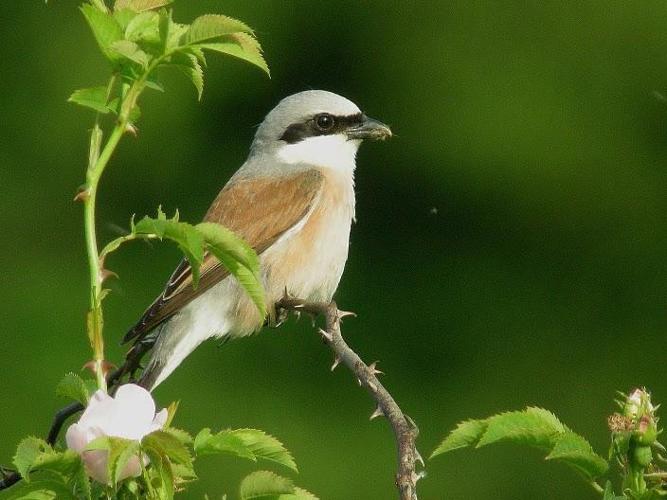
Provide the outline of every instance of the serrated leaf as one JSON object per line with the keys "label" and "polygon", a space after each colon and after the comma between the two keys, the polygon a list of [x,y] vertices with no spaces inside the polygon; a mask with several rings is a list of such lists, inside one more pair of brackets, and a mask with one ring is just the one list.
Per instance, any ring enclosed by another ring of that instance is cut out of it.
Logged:
{"label": "serrated leaf", "polygon": [[159,13],[152,11],[147,11],[134,16],[127,25],[125,29],[125,39],[136,42],[140,40],[147,40],[153,42],[159,41],[160,37],[159,32]]}
{"label": "serrated leaf", "polygon": [[103,86],[95,87],[76,90],[68,99],[68,101],[94,110],[99,113],[105,114],[111,111],[107,104],[107,88]]}
{"label": "serrated leaf", "polygon": [[157,9],[173,3],[173,0],[117,0],[114,4],[114,10],[128,9],[132,10],[136,12],[141,12],[149,10]]}
{"label": "serrated leaf", "polygon": [[153,488],[157,494],[157,498],[171,500],[174,495],[174,475],[172,467],[167,457],[163,456],[155,450],[148,447],[145,451],[149,458],[151,465],[149,469],[149,480]]}
{"label": "serrated leaf", "polygon": [[255,251],[243,240],[230,231],[219,224],[206,222],[196,225],[197,229],[204,235],[210,252],[233,274],[257,307],[263,319],[266,315],[266,307],[264,291],[260,275],[259,259]]}
{"label": "serrated leaf", "polygon": [[459,423],[457,426],[433,452],[430,457],[431,458],[450,451],[466,447],[472,446],[477,443],[486,430],[488,424],[486,420],[470,420]]}
{"label": "serrated leaf", "polygon": [[168,457],[172,462],[191,466],[192,458],[188,449],[174,434],[165,431],[159,430],[145,436],[142,441],[143,448],[151,448],[158,452],[160,455]]}
{"label": "serrated leaf", "polygon": [[293,494],[282,495],[278,498],[281,500],[319,500],[316,496],[303,488],[296,487]]}
{"label": "serrated leaf", "polygon": [[50,479],[46,480],[41,479],[29,482],[24,482],[15,486],[3,493],[7,493],[0,496],[4,500],[67,500],[75,498],[67,485],[62,482]]}
{"label": "serrated leaf", "polygon": [[189,29],[189,25],[186,25],[174,22],[172,18],[172,14],[170,10],[164,10],[160,12],[159,29],[162,53],[172,52],[172,51],[180,46],[181,39],[185,33]]}
{"label": "serrated leaf", "polygon": [[19,473],[24,477],[26,481],[30,481],[29,473],[33,465],[40,455],[46,452],[53,453],[53,450],[51,446],[43,440],[35,437],[26,437],[19,444],[15,455],[13,459],[13,463]]}
{"label": "serrated leaf", "polygon": [[73,478],[82,466],[80,456],[72,450],[67,449],[61,452],[50,451],[46,451],[38,456],[32,464],[31,471],[50,471],[58,474],[66,478]]}
{"label": "serrated leaf", "polygon": [[260,430],[250,429],[224,430],[216,434],[211,434],[210,429],[204,429],[195,437],[194,448],[196,455],[205,455],[221,453],[230,454],[255,461],[262,459],[280,464],[298,472],[296,464],[291,454],[285,448],[280,441]]}
{"label": "serrated leaf", "polygon": [[295,492],[295,487],[292,481],[269,471],[257,471],[250,474],[243,479],[240,485],[240,496],[241,500],[266,500],[279,498],[282,494],[291,494]]}
{"label": "serrated leaf", "polygon": [[472,420],[460,423],[431,454],[431,458],[453,450],[465,447],[480,447],[499,442],[509,442],[537,447],[547,452],[546,460],[560,460],[574,468],[591,480],[607,472],[608,462],[595,453],[589,443],[582,437],[573,432],[560,422],[554,414],[541,408],[529,407],[522,411],[508,412],[492,416],[486,419]]}
{"label": "serrated leaf", "polygon": [[196,45],[196,47],[232,56],[250,63],[260,68],[270,76],[270,70],[264,58],[260,44],[253,36],[245,33],[236,33],[229,35],[223,36],[219,41],[202,43]]}
{"label": "serrated leaf", "polygon": [[81,403],[85,406],[88,402],[89,398],[89,393],[85,382],[79,375],[72,373],[68,373],[59,383],[56,389],[56,395],[75,400]]}
{"label": "serrated leaf", "polygon": [[187,432],[183,430],[176,428],[172,427],[168,427],[162,430],[171,435],[177,439],[183,444],[193,444],[193,437]]}
{"label": "serrated leaf", "polygon": [[546,411],[538,412],[533,408],[529,408],[524,411],[509,412],[493,416],[487,419],[487,429],[476,445],[480,447],[500,441],[507,441],[529,445],[544,449],[550,449],[553,444],[553,439],[556,434],[564,432],[564,427],[553,415]]}
{"label": "serrated leaf", "polygon": [[89,25],[100,48],[105,55],[110,59],[109,47],[111,44],[122,39],[123,35],[122,28],[116,19],[110,14],[105,13],[90,4],[83,3],[80,8]]}
{"label": "serrated leaf", "polygon": [[590,479],[596,478],[605,474],[608,468],[608,462],[594,452],[589,442],[581,436],[571,431],[568,431],[559,436],[553,448],[546,458],[548,460],[559,460],[568,464],[577,469]]}
{"label": "serrated leaf", "polygon": [[118,438],[114,438],[111,442],[112,445],[109,451],[108,462],[108,477],[111,478],[112,485],[117,484],[120,480],[126,467],[131,459],[137,456],[140,450],[140,443],[135,440],[130,440]]}
{"label": "serrated leaf", "polygon": [[154,235],[160,239],[166,238],[176,243],[188,260],[192,268],[193,274],[193,281],[196,285],[199,275],[199,268],[203,259],[204,251],[204,238],[200,232],[193,226],[178,221],[178,213],[171,219],[167,219],[163,212],[159,211],[157,220],[146,216],[134,226],[135,234]]}
{"label": "serrated leaf", "polygon": [[244,23],[236,19],[227,16],[215,14],[208,14],[196,18],[182,37],[182,45],[188,45],[211,40],[221,36],[236,33],[247,33],[252,34],[253,30]]}
{"label": "serrated leaf", "polygon": [[204,88],[204,80],[202,68],[196,56],[189,54],[185,54],[183,64],[175,63],[174,65],[177,69],[184,73],[193,84],[197,91],[198,100],[201,100]]}
{"label": "serrated leaf", "polygon": [[109,53],[112,60],[119,61],[124,59],[138,64],[143,68],[147,67],[149,60],[149,56],[134,42],[127,40],[119,40],[109,45]]}

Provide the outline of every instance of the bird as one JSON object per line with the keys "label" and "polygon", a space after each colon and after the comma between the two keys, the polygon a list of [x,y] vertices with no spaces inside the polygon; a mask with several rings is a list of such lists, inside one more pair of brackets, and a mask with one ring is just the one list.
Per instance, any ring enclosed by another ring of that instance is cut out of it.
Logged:
{"label": "bird", "polygon": [[[285,294],[308,301],[329,303],[332,299],[341,279],[348,255],[351,226],[355,218],[354,176],[357,150],[364,140],[383,140],[393,136],[389,126],[364,114],[356,104],[342,96],[324,90],[307,90],[285,97],[267,115],[256,131],[247,159],[224,186],[207,211],[203,220],[220,224],[244,239],[258,254],[267,310],[272,310]],[[134,341],[126,359],[139,359],[150,350],[150,357],[137,383],[151,391],[165,380],[195,348],[208,338],[230,339],[249,335],[262,328],[264,318],[233,276],[211,255],[207,254],[202,265],[199,285],[194,289],[192,270],[187,260],[183,259],[169,279],[164,289],[125,336],[123,343]]]}

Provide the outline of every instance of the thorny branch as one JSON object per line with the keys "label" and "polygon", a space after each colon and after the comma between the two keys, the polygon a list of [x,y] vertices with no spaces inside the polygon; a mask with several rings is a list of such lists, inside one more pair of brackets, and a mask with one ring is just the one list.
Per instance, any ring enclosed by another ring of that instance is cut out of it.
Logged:
{"label": "thorny branch", "polygon": [[292,297],[285,293],[284,297],[277,303],[277,307],[297,313],[305,312],[313,316],[322,315],[326,320],[325,329],[318,329],[324,341],[334,351],[334,362],[331,369],[335,369],[341,362],[350,369],[356,377],[359,384],[367,390],[378,404],[370,419],[385,415],[391,425],[396,439],[398,458],[398,470],[396,476],[396,483],[400,500],[417,500],[416,483],[423,476],[423,472],[416,472],[416,462],[418,461],[423,465],[423,460],[416,448],[415,441],[418,435],[418,428],[409,416],[405,415],[386,388],[381,384],[377,377],[381,372],[376,369],[376,363],[367,366],[343,339],[340,326],[342,317],[355,314],[339,310],[336,303],[309,303]]}

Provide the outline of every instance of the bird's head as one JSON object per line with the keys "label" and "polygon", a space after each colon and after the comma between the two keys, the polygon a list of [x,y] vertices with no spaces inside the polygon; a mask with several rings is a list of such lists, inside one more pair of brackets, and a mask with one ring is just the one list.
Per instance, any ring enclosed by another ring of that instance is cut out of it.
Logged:
{"label": "bird's head", "polygon": [[278,155],[279,159],[287,163],[303,163],[325,167],[353,169],[356,151],[363,140],[383,140],[391,137],[392,133],[388,126],[367,116],[351,101],[334,93],[318,90],[311,90],[298,93],[285,98],[268,114],[258,130],[253,145],[253,152],[270,151]]}

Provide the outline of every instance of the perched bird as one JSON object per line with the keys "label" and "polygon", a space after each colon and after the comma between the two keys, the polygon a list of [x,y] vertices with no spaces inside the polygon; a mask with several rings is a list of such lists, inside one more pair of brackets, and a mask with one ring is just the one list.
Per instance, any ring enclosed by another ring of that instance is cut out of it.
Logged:
{"label": "perched bird", "polygon": [[[351,224],[355,216],[354,172],[356,152],[364,139],[384,139],[392,136],[389,127],[365,115],[353,102],[333,93],[313,89],[284,98],[267,116],[257,131],[247,160],[223,188],[206,213],[204,220],[221,224],[246,240],[259,256],[268,310],[272,309],[286,291],[292,296],[311,301],[326,302],[331,300],[339,283],[347,259]],[[124,338],[124,342],[135,341],[128,355],[137,358],[150,348],[152,353],[139,382],[149,389],[155,388],[203,341],[212,337],[240,337],[256,331],[264,324],[257,309],[235,279],[212,255],[207,255],[202,266],[199,287],[193,289],[191,269],[187,261],[183,260],[172,275],[163,291]]]}

